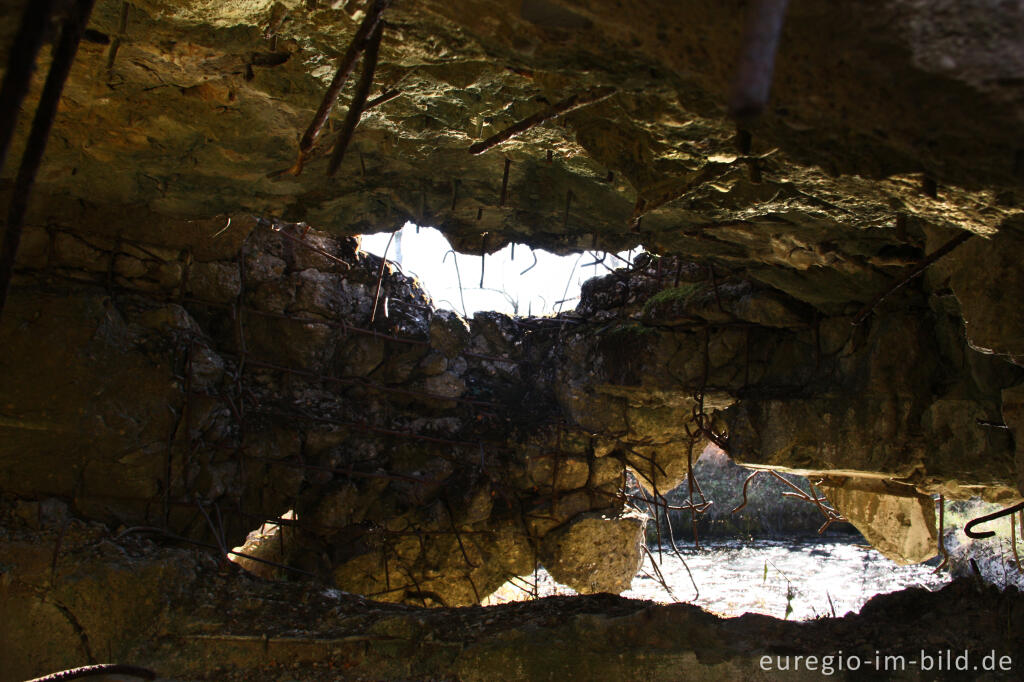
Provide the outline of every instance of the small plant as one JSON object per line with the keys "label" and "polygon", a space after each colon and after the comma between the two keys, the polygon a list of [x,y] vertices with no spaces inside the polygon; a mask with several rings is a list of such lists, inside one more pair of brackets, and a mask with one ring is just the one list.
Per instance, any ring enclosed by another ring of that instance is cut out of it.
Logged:
{"label": "small plant", "polygon": [[793,612],[792,602],[795,597],[795,590],[792,583],[786,575],[772,562],[766,559],[765,561],[762,582],[763,586],[766,583],[768,575],[768,568],[769,564],[787,582],[786,598],[787,600],[784,618],[785,621]]}
{"label": "small plant", "polygon": [[685,306],[686,302],[692,294],[703,286],[699,283],[694,283],[666,289],[660,291],[651,297],[645,304],[643,308],[643,314],[648,315],[654,312],[660,307],[665,306],[676,305]]}

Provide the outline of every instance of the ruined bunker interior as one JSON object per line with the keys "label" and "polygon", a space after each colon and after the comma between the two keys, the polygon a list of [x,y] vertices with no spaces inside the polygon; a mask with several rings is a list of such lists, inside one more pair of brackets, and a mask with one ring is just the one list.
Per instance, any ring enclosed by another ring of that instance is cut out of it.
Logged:
{"label": "ruined bunker interior", "polygon": [[[692,0],[623,3],[618,0],[0,0],[3,253],[0,335],[0,682],[95,664],[128,664],[170,680],[499,679],[769,679],[762,657],[895,654],[953,650],[1012,656],[1014,666],[970,675],[1014,680],[1024,662],[1024,598],[975,575],[873,598],[860,611],[801,622],[763,615],[719,616],[687,602],[657,603],[621,597],[649,552],[649,516],[668,512],[667,493],[682,486],[694,518],[710,506],[692,471],[706,449],[760,473],[805,476],[822,523],[848,522],[873,549],[898,565],[944,561],[942,501],[982,500],[1005,510],[1024,501],[1024,42],[1024,9],[1012,1]],[[484,256],[480,271],[458,273],[466,290],[509,244],[527,271],[533,249],[580,257],[600,272],[555,314],[459,313],[438,305],[411,272],[363,249],[360,235],[394,232],[407,223],[440,230],[457,253]],[[526,593],[539,566],[578,594],[493,604],[489,596],[510,583]],[[1009,538],[1016,514],[984,526]]]}

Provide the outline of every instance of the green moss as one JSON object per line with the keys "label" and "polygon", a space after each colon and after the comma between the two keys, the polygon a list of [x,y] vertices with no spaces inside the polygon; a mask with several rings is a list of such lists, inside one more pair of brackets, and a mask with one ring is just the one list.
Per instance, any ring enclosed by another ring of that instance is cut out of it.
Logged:
{"label": "green moss", "polygon": [[604,335],[604,339],[615,342],[621,341],[625,342],[634,339],[644,338],[658,333],[657,329],[638,323],[617,326],[607,331]]}
{"label": "green moss", "polygon": [[646,315],[660,307],[676,305],[684,305],[691,295],[703,287],[700,283],[694,283],[672,288],[664,289],[653,296],[644,304],[643,313]]}

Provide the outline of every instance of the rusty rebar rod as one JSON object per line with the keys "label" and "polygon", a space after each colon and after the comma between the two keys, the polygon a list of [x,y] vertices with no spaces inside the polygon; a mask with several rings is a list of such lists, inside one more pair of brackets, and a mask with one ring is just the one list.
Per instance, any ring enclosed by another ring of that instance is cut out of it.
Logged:
{"label": "rusty rebar rod", "polygon": [[437,481],[428,478],[382,471],[368,472],[358,471],[351,467],[332,467],[292,461],[287,459],[280,459],[264,456],[246,454],[242,455],[251,460],[265,462],[271,465],[278,465],[298,469],[335,473],[354,478],[362,478],[422,483],[431,483]]}
{"label": "rusty rebar rod", "polygon": [[373,0],[361,24],[341,59],[337,70],[312,121],[301,139],[298,157],[290,172],[296,176],[301,173],[304,160],[313,148],[335,105],[360,53],[365,49],[367,39],[380,22],[384,11],[392,0]]}
{"label": "rusty rebar rod", "polygon": [[695,595],[692,600],[696,602],[700,595],[699,588],[696,583],[693,575],[686,561],[678,549],[674,535],[674,531],[670,520],[668,527],[671,547],[677,558],[683,566],[687,573],[695,590]]}
{"label": "rusty rebar rod", "polygon": [[464,292],[459,268],[457,260],[457,254],[454,249],[450,249],[445,254],[442,260],[443,265],[446,261],[448,256],[453,255],[453,262],[457,277],[457,282],[459,287],[460,299],[463,311],[463,318],[468,317],[467,311],[464,299]]}
{"label": "rusty rebar rod", "polygon": [[533,258],[532,264],[522,271],[520,272],[520,276],[524,275],[538,264],[538,259],[535,251],[531,248],[531,254]]}
{"label": "rusty rebar rod", "polygon": [[[526,580],[519,576],[508,574],[506,582],[526,594],[533,599],[537,599],[538,597],[536,593],[529,588],[533,587]],[[526,588],[513,581],[518,580],[524,583]]]}
{"label": "rusty rebar rod", "polygon": [[607,99],[616,93],[616,89],[611,87],[598,87],[572,96],[514,124],[490,137],[469,147],[469,154],[479,155],[500,144],[516,137],[536,126],[560,116]]}
{"label": "rusty rebar rod", "polygon": [[367,38],[363,59],[362,71],[354,92],[352,101],[341,128],[327,167],[327,175],[332,176],[336,173],[344,157],[345,153],[364,110],[369,92],[372,85],[378,58],[383,28],[383,22],[378,21]]}
{"label": "rusty rebar rod", "polygon": [[448,445],[456,447],[466,447],[475,448],[479,447],[479,442],[458,441],[419,434],[411,432],[370,425],[366,423],[342,420],[312,415],[278,412],[261,408],[252,411],[255,413],[270,416],[282,417],[292,419],[298,418],[316,422],[333,424],[371,432],[429,442],[441,445]]}
{"label": "rusty rebar rod", "polygon": [[691,525],[696,549],[700,549],[698,534],[698,524],[697,519],[698,515],[694,501],[693,495],[694,491],[693,450],[695,439],[691,438],[688,445],[687,452],[687,476],[688,504],[691,517]]}
{"label": "rusty rebar rod", "polygon": [[973,233],[964,231],[957,235],[917,264],[911,272],[893,285],[873,298],[853,319],[851,324],[855,326],[861,324],[874,309],[880,303],[887,297],[912,280],[923,273],[931,264],[948,254],[971,238],[975,236]]}
{"label": "rusty rebar rod", "polygon": [[755,0],[749,10],[741,51],[729,106],[731,114],[739,119],[759,115],[768,101],[772,83],[776,55],[789,0]]}
{"label": "rusty rebar rod", "polygon": [[192,360],[196,338],[191,337],[185,351],[183,398],[182,411],[178,423],[173,426],[169,435],[166,453],[164,491],[163,489],[164,505],[164,526],[170,526],[170,496],[173,474],[173,447],[178,430],[184,425],[186,441],[191,441],[191,430],[190,426],[191,414],[192,374]]}
{"label": "rusty rebar rod", "polygon": [[385,268],[388,262],[387,258],[387,254],[391,244],[398,230],[393,230],[386,245],[385,249],[381,258],[381,263],[378,275],[373,308],[371,314],[370,321],[371,325],[375,320],[381,290],[383,281]]}
{"label": "rusty rebar rod", "polygon": [[[331,320],[278,313],[246,307],[245,311],[253,315],[276,318],[303,324],[322,324],[326,326],[338,328],[348,332],[360,334],[396,343],[426,347],[430,345],[429,341],[386,334],[373,330],[348,324],[341,320]],[[470,357],[493,362],[510,363],[510,359],[484,354],[465,351],[460,354],[465,357]],[[232,304],[186,296],[185,302],[230,309]]]}
{"label": "rusty rebar rod", "polygon": [[122,675],[135,677],[152,681],[158,677],[157,673],[149,669],[138,666],[123,664],[103,663],[64,670],[28,680],[27,682],[60,682],[92,676],[103,675]]}
{"label": "rusty rebar rod", "polygon": [[397,88],[384,90],[380,95],[368,101],[362,109],[362,114],[395,98],[402,94],[401,90]]}
{"label": "rusty rebar rod", "polygon": [[6,65],[6,69],[0,91],[0,169],[1,171],[14,134],[22,103],[28,92],[38,53],[43,42],[53,9],[54,0],[37,0],[26,3],[20,26],[12,44]]}
{"label": "rusty rebar rod", "polygon": [[938,573],[949,564],[949,554],[945,547],[944,538],[944,495],[939,495],[939,509],[938,547],[940,553],[943,558],[939,565],[935,569],[933,573]]}
{"label": "rusty rebar rod", "polygon": [[678,600],[669,586],[649,549],[645,543],[641,543],[641,547],[651,562],[652,567],[656,575],[652,576],[641,569],[649,578],[653,579],[660,584],[673,601],[678,602]]}
{"label": "rusty rebar rod", "polygon": [[228,555],[228,550],[222,526],[216,525],[205,508],[202,500],[196,495],[195,503],[205,520],[212,535],[216,541],[218,548],[222,555]]}
{"label": "rusty rebar rod", "polygon": [[332,254],[321,248],[310,243],[303,238],[290,234],[285,228],[284,224],[271,219],[269,220],[262,217],[257,217],[258,225],[266,225],[272,230],[280,234],[291,241],[298,244],[323,256],[334,262],[343,266],[347,269],[351,269],[351,264]]}
{"label": "rusty rebar rod", "polygon": [[[453,510],[446,496],[442,494],[441,499],[448,517],[449,524],[456,539],[462,555],[466,564],[471,568],[479,568],[480,564],[475,564],[469,557],[462,540],[461,535],[455,523]],[[477,595],[477,602],[480,603],[479,595]],[[475,593],[475,585],[474,590]]]}
{"label": "rusty rebar rod", "polygon": [[122,44],[127,31],[130,3],[125,0],[122,4],[120,19],[118,28],[118,32],[111,43],[108,53],[106,63],[106,69],[108,73],[108,79],[111,74],[118,53]]}
{"label": "rusty rebar rod", "polygon": [[[368,101],[363,107],[361,113],[364,114],[374,108],[392,100],[402,94],[401,89],[388,89],[376,97]],[[321,158],[329,153],[330,147],[325,148],[320,146],[315,146],[303,156],[303,163],[315,158]],[[294,165],[289,167],[269,172],[265,177],[274,180],[286,174],[295,174],[296,166]],[[365,158],[360,150],[359,156],[361,175],[365,177],[366,173],[366,167]]]}
{"label": "rusty rebar rod", "polygon": [[507,197],[507,190],[511,163],[512,163],[511,159],[507,158],[504,161],[504,165],[502,185],[499,203],[499,207],[504,207]]}
{"label": "rusty rebar rod", "polygon": [[974,528],[978,525],[1006,516],[1011,516],[1019,511],[1024,510],[1024,502],[1023,502],[996,512],[978,517],[970,521],[965,525],[964,530],[965,535],[972,539],[982,539],[996,535],[994,531],[975,531]]}
{"label": "rusty rebar rod", "polygon": [[[653,456],[644,455],[632,448],[627,447],[626,449],[628,453],[637,457],[654,467],[650,470],[655,474],[655,468],[664,476],[668,478],[667,472],[656,460]],[[649,482],[653,485],[655,484],[650,478],[645,476]],[[630,465],[631,464],[626,457],[624,464]],[[634,466],[635,470],[644,475],[638,468]]]}
{"label": "rusty rebar rod", "polygon": [[830,506],[822,504],[822,500],[826,499],[823,495],[820,499],[816,492],[812,483],[808,482],[811,491],[810,495],[788,480],[776,471],[770,469],[768,473],[792,489],[795,493],[782,492],[783,496],[793,497],[814,504],[825,517],[826,521],[817,531],[819,535],[821,534],[835,522],[847,522],[846,518],[836,510]]}
{"label": "rusty rebar rod", "polygon": [[[311,371],[288,367],[260,360],[254,360],[250,358],[246,361],[250,366],[262,368],[298,376],[302,376],[324,382],[356,387],[380,393],[402,395],[445,401],[458,402],[480,407],[498,407],[498,403],[467,398],[445,396],[427,391],[397,388],[361,380],[336,377],[316,373]],[[220,355],[230,355],[225,352]]]}
{"label": "rusty rebar rod", "polygon": [[63,23],[60,36],[33,120],[20,167],[15,180],[7,217],[7,224],[0,252],[0,319],[3,313],[14,265],[24,226],[24,221],[32,188],[39,169],[65,84],[72,68],[81,38],[84,32],[96,0],[78,0],[70,7],[68,17]]}
{"label": "rusty rebar rod", "polygon": [[[662,548],[663,544],[661,532],[660,516],[657,507],[651,505],[641,487],[640,490],[647,507],[650,514],[655,519],[656,534],[658,545],[659,560],[662,560]],[[671,521],[669,518],[669,526],[671,526]]]}

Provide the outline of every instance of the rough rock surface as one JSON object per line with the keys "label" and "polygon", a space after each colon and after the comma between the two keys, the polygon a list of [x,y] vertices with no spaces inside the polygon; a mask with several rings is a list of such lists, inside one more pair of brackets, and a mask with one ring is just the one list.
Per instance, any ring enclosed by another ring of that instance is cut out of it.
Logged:
{"label": "rough rock surface", "polygon": [[[589,0],[395,2],[388,12],[372,94],[395,88],[400,96],[365,112],[337,175],[325,177],[326,158],[352,94],[350,84],[300,176],[290,173],[301,137],[365,11],[364,2],[99,0],[69,81],[31,200],[12,291],[0,322],[0,492],[29,506],[57,496],[75,517],[119,527],[149,526],[221,552],[264,523],[295,513],[277,556],[289,571],[383,600],[437,606],[477,603],[508,577],[532,571],[543,549],[559,565],[554,538],[601,514],[612,518],[678,485],[707,441],[716,442],[742,463],[821,477],[892,480],[917,494],[1014,502],[1024,494],[1019,392],[1024,383],[1019,252],[1024,154],[1018,136],[1024,105],[1023,13],[1015,3],[898,1],[790,3],[769,107],[759,119],[737,122],[725,114],[748,2],[693,0],[668,5]],[[379,260],[360,252],[351,235],[393,229],[408,220],[439,226],[460,251],[491,253],[513,240],[561,252],[645,247],[651,254],[587,284],[576,311],[545,320],[479,315],[471,321],[435,311],[416,284],[386,265],[378,298]],[[478,156],[468,147],[561,100],[597,88],[614,88],[613,96],[541,125]],[[157,585],[189,604],[200,588],[189,571],[166,558],[145,565],[160,578],[131,585],[131,603],[152,603]],[[43,81],[35,77],[0,184],[6,203]],[[73,590],[38,615],[37,632],[75,634],[99,627],[66,618]],[[238,662],[269,640],[216,640],[193,630],[196,661],[215,651]],[[879,295],[912,274],[916,265],[964,231],[977,235],[879,303]],[[0,40],[9,45],[25,2],[0,2]],[[423,675],[472,677],[473,666],[448,659]],[[126,602],[116,619],[134,632],[147,619]],[[53,551],[31,536],[17,548],[36,556]],[[509,649],[484,645],[480,660],[504,661]],[[403,634],[356,645],[400,649]],[[638,495],[627,494],[627,471],[639,482]]]}
{"label": "rough rock surface", "polygon": [[[562,597],[486,608],[428,609],[375,602],[311,582],[266,581],[254,578],[199,551],[158,545],[132,534],[117,539],[99,524],[41,514],[39,506],[14,512],[5,502],[0,523],[0,604],[6,617],[0,645],[0,682],[11,682],[101,660],[128,661],[154,670],[165,680],[391,680],[552,680],[565,679],[618,680],[636,676],[658,681],[694,678],[715,680],[768,679],[781,673],[761,669],[763,655],[777,668],[776,656],[852,656],[871,661],[884,641],[886,654],[905,657],[904,679],[916,679],[920,652],[969,650],[976,660],[992,651],[1011,656],[1019,649],[1017,634],[1024,623],[1024,599],[1016,592],[979,587],[972,579],[959,580],[936,594],[917,589],[873,598],[858,615],[796,623],[753,614],[724,620],[686,603],[664,606],[605,595]],[[840,670],[834,657],[832,679],[863,679],[863,673]],[[1016,668],[985,679],[1017,679]],[[818,670],[793,679],[821,679]],[[943,622],[956,622],[955,628],[936,627]]]}
{"label": "rough rock surface", "polygon": [[933,499],[908,488],[887,484],[883,481],[866,479],[848,479],[838,486],[821,486],[827,498],[842,515],[859,530],[873,547],[896,563],[903,565],[924,562],[938,554],[938,536]]}
{"label": "rough rock surface", "polygon": [[642,561],[641,545],[647,520],[645,516],[627,515],[611,518],[599,513],[589,513],[577,516],[568,523],[546,535],[542,544],[539,557],[554,579],[582,594],[590,594],[603,592],[618,594],[628,589]]}

